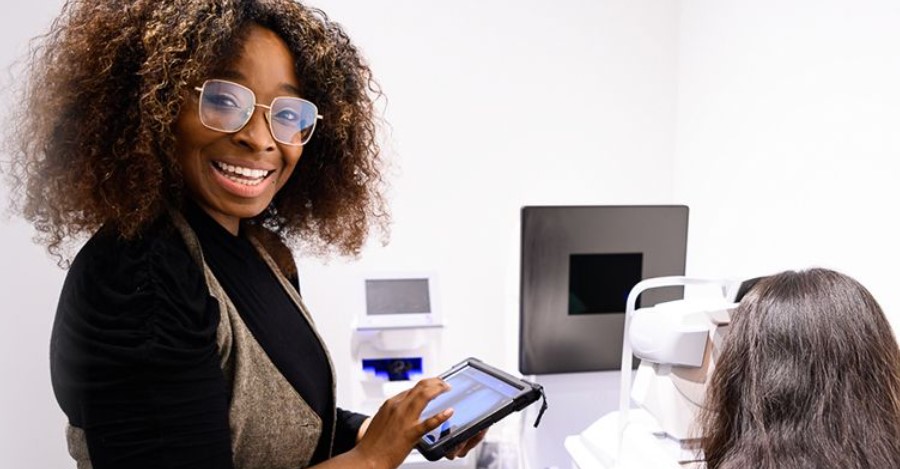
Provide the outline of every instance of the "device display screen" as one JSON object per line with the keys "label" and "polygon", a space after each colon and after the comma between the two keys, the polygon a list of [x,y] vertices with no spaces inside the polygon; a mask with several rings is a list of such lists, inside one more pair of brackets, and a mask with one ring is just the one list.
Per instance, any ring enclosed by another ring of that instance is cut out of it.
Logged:
{"label": "device display screen", "polygon": [[382,279],[365,281],[366,295],[366,310],[368,315],[419,314],[430,313],[430,303],[428,279]]}
{"label": "device display screen", "polygon": [[624,313],[629,292],[642,278],[643,253],[617,253],[615,254],[570,254],[569,261],[568,315]]}
{"label": "device display screen", "polygon": [[491,414],[513,399],[521,393],[522,389],[472,367],[466,367],[444,379],[452,388],[431,401],[421,414],[422,419],[428,418],[445,409],[452,407],[454,412],[453,416],[437,428],[422,438],[430,444],[434,444],[441,439],[445,438]]}

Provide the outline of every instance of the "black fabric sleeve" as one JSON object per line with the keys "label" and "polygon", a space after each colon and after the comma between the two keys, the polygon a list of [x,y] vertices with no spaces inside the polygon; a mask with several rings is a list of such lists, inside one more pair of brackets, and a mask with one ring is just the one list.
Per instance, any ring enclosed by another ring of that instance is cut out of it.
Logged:
{"label": "black fabric sleeve", "polygon": [[335,436],[333,454],[337,455],[348,451],[356,445],[356,439],[360,428],[368,416],[338,408],[337,409],[337,417],[335,425]]}
{"label": "black fabric sleeve", "polygon": [[232,469],[228,412],[229,392],[219,364],[215,336],[219,315],[217,303],[208,293],[201,269],[192,260],[181,240],[168,235],[127,242],[112,237],[96,236],[80,251],[68,275],[61,296],[51,341],[51,375],[57,399],[72,425],[84,429],[94,469],[167,469],[171,468]]}

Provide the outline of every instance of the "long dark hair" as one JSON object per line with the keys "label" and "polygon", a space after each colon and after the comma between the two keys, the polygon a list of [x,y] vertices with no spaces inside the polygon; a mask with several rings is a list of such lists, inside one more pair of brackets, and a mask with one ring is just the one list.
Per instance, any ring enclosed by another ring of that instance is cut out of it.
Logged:
{"label": "long dark hair", "polygon": [[798,272],[784,272],[761,280],[742,301],[733,315],[729,333],[707,391],[706,405],[699,420],[703,438],[702,446],[709,469],[756,468],[900,468],[900,353],[890,326],[877,302],[863,286],[848,276],[824,268]]}

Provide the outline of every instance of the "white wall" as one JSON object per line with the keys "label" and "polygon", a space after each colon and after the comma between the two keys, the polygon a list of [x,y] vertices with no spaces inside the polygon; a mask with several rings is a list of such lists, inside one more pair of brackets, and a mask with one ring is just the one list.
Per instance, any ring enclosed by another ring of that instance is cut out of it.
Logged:
{"label": "white wall", "polygon": [[[4,455],[3,467],[40,468],[73,466],[66,452],[63,436],[65,420],[54,399],[49,379],[49,337],[58,296],[65,273],[56,266],[43,249],[30,241],[34,230],[19,218],[11,217],[6,211],[7,186],[0,184],[0,258],[0,376],[0,454]],[[9,65],[24,52],[27,40],[45,28],[61,6],[61,0],[42,0],[7,9],[0,17],[0,82],[4,89],[9,85]],[[9,107],[8,94],[3,93],[0,109]]]}
{"label": "white wall", "polygon": [[773,0],[744,1],[685,0],[681,2],[679,26],[678,105],[675,183],[675,200],[691,206],[688,272],[697,275],[758,275],[785,269],[819,265],[839,269],[856,277],[873,291],[896,327],[900,322],[900,294],[894,273],[900,254],[896,205],[900,197],[900,55],[896,47],[900,40],[900,3],[890,0],[840,1],[796,0],[789,2]]}
{"label": "white wall", "polygon": [[[386,248],[371,247],[358,263],[322,265],[313,259],[301,259],[303,291],[332,347],[332,353],[339,370],[339,397],[346,403],[353,388],[348,338],[350,318],[362,310],[359,296],[346,296],[346,291],[360,291],[359,274],[368,270],[434,270],[439,273],[443,312],[449,323],[443,337],[445,367],[467,356],[476,356],[511,371],[518,371],[519,208],[531,204],[592,204],[667,203],[671,201],[675,122],[677,3],[649,1],[571,1],[548,3],[532,1],[457,2],[379,1],[352,4],[335,0],[320,5],[344,24],[368,56],[388,96],[387,118],[393,126],[390,156],[398,163],[392,200],[395,218],[392,243]],[[535,432],[528,423],[523,442],[532,467],[569,466],[562,443],[563,435],[577,433],[603,413],[596,374],[584,374],[560,384],[560,380],[544,380],[552,409]],[[584,403],[577,411],[563,402],[574,398]]]}
{"label": "white wall", "polygon": [[[368,270],[434,270],[439,274],[443,313],[449,322],[444,338],[447,366],[471,354],[514,371],[517,367],[519,208],[527,204],[664,203],[670,201],[675,106],[675,7],[654,2],[588,1],[560,1],[551,9],[541,1],[482,2],[473,0],[448,3],[391,0],[355,3],[332,0],[317,3],[345,26],[368,57],[388,98],[386,117],[393,128],[387,150],[397,169],[390,201],[395,219],[391,243],[383,249],[374,242],[357,263],[321,262],[303,257],[300,264],[304,293],[332,347],[338,368],[349,367],[349,318],[361,311],[360,296],[345,294],[362,290],[357,276]],[[343,380],[338,388],[350,389]]]}

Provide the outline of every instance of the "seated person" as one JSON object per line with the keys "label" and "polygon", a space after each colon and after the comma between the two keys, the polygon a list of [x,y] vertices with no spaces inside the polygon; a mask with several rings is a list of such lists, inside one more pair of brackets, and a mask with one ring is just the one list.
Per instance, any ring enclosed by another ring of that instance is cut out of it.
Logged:
{"label": "seated person", "polygon": [[706,405],[699,418],[704,453],[708,469],[756,468],[900,468],[900,353],[890,326],[877,302],[862,285],[845,275],[824,268],[798,272],[786,272],[762,279],[752,288],[732,315],[730,330],[707,390]]}

